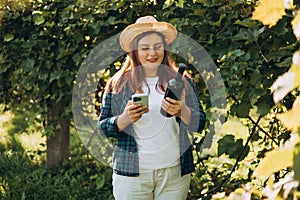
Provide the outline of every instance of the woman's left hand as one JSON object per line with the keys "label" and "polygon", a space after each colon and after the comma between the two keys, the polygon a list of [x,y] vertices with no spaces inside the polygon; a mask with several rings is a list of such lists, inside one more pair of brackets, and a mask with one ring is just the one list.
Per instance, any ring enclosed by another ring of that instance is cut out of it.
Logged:
{"label": "woman's left hand", "polygon": [[162,108],[168,113],[174,116],[180,116],[181,110],[181,102],[177,100],[172,99],[168,97],[165,99],[163,99],[162,104]]}
{"label": "woman's left hand", "polygon": [[185,92],[184,90],[180,100],[175,100],[167,97],[166,99],[163,99],[162,104],[162,108],[168,113],[174,116],[179,117],[183,116],[184,114],[183,112],[190,110],[187,106],[185,100]]}

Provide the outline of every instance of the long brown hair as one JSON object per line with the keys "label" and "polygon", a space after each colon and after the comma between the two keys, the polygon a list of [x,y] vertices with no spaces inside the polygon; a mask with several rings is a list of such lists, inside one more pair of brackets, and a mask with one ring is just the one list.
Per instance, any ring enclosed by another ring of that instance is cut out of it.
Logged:
{"label": "long brown hair", "polygon": [[176,75],[176,70],[177,68],[175,63],[169,54],[168,47],[167,42],[166,44],[165,38],[161,33],[153,31],[149,31],[151,32],[146,32],[138,36],[133,40],[132,45],[132,51],[128,53],[122,66],[120,70],[110,79],[105,88],[107,92],[119,93],[127,83],[132,91],[142,92],[141,85],[147,81],[145,75],[144,70],[138,58],[138,53],[137,46],[139,40],[146,36],[154,33],[158,35],[162,38],[164,50],[164,56],[163,60],[158,69],[158,77],[159,77],[157,86],[159,90],[164,92],[168,81]]}

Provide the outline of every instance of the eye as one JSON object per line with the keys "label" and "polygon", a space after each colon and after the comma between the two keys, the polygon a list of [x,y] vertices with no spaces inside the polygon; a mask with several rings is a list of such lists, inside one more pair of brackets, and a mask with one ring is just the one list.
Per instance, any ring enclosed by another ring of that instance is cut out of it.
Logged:
{"label": "eye", "polygon": [[162,45],[158,45],[153,48],[156,50],[161,50],[162,49]]}
{"label": "eye", "polygon": [[150,49],[147,47],[142,47],[141,50],[146,51]]}

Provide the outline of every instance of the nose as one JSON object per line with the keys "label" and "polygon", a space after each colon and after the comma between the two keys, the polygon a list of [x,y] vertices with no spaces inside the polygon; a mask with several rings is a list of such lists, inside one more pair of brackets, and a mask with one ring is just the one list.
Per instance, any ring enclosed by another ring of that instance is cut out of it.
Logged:
{"label": "nose", "polygon": [[155,55],[156,53],[155,49],[153,48],[149,48],[149,55]]}

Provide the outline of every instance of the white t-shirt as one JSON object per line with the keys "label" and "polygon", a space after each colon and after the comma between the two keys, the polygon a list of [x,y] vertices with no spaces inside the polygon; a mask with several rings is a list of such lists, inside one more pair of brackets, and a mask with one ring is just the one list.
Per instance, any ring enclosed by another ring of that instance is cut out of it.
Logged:
{"label": "white t-shirt", "polygon": [[[138,147],[140,172],[154,169],[158,169],[175,166],[180,163],[179,158],[179,126],[174,116],[169,118],[165,117],[160,114],[161,103],[164,95],[157,92],[155,88],[158,80],[158,77],[154,78],[146,78],[147,82],[150,89],[149,100],[149,112],[144,114],[139,120],[132,124],[135,131],[135,137]],[[146,83],[142,88],[145,92],[149,91],[146,85]]]}

